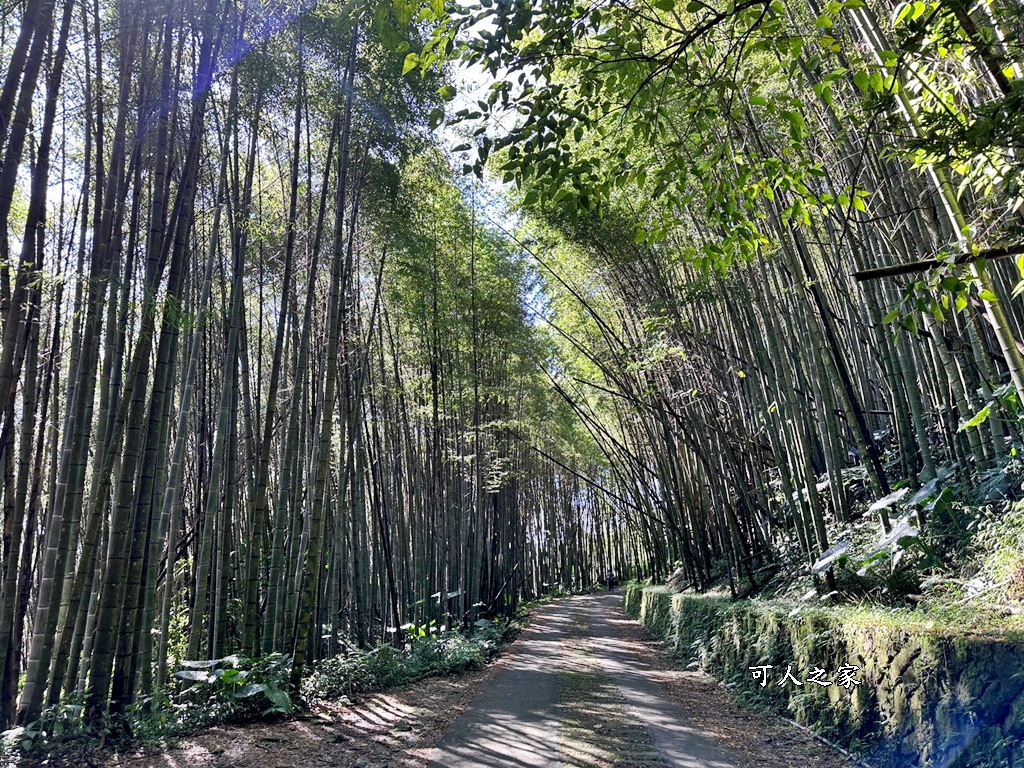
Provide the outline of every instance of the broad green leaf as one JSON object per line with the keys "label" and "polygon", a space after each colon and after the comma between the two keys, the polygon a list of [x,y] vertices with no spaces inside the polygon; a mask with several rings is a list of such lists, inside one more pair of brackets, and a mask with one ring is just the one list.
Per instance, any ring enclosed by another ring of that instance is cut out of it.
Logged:
{"label": "broad green leaf", "polygon": [[207,672],[199,670],[189,670],[179,670],[174,673],[175,676],[181,679],[196,682],[202,682],[206,683],[211,682],[216,679],[216,676]]}
{"label": "broad green leaf", "polygon": [[395,18],[399,25],[403,27],[409,24],[412,19],[416,8],[416,4],[410,0],[392,0],[392,5]]}
{"label": "broad green leaf", "polygon": [[789,124],[791,138],[796,142],[801,141],[806,131],[806,124],[803,117],[797,112],[789,110],[783,110],[781,115]]}
{"label": "broad green leaf", "polygon": [[958,431],[963,432],[965,429],[977,427],[984,423],[989,417],[993,403],[989,402],[976,414],[971,418],[960,425]]}
{"label": "broad green leaf", "polygon": [[264,711],[264,715],[273,712],[278,712],[286,714],[290,714],[293,708],[292,700],[289,694],[285,691],[273,686],[268,685],[264,687],[264,693],[271,702],[273,706]]}

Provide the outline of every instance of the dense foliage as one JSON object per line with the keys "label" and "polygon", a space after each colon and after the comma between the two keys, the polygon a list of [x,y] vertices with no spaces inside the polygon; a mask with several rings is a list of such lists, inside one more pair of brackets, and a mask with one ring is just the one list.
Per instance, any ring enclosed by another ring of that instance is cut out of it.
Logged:
{"label": "dense foliage", "polygon": [[[780,571],[817,578],[822,591],[920,598],[928,578],[965,562],[983,516],[967,503],[1016,493],[1024,376],[1020,225],[1020,9],[1012,3],[720,0],[483,0],[479,6],[382,0],[284,6],[225,1],[23,0],[0,10],[0,263],[0,499],[0,725],[42,729],[48,718],[95,733],[138,728],[137,709],[207,695],[212,711],[285,711],[299,697],[373,685],[449,656],[476,664],[485,652],[452,632],[515,613],[518,601],[559,587],[584,588],[612,572],[667,577],[699,589],[726,580],[735,596],[758,589]],[[519,217],[497,215],[481,182],[452,172],[458,165],[513,186]],[[469,105],[450,77],[454,60],[489,80],[485,97]],[[469,142],[450,159],[437,143],[447,113]],[[431,624],[443,633],[403,651],[405,631]],[[1005,562],[998,584],[1021,577]]]}
{"label": "dense foliage", "polygon": [[[734,593],[756,588],[793,555],[834,584],[834,564],[859,536],[865,512],[878,528],[865,557],[917,547],[919,572],[939,567],[928,517],[948,507],[944,489],[958,482],[982,488],[1020,447],[1021,344],[1020,269],[1007,257],[1019,255],[1020,167],[1011,132],[1020,72],[1020,10],[1007,3],[769,2],[636,1],[623,3],[491,3],[455,11],[424,48],[431,53],[456,44],[494,79],[487,96],[458,116],[479,126],[470,168],[491,170],[519,188],[522,207],[532,225],[526,237],[548,277],[552,322],[564,367],[558,383],[607,456],[625,512],[641,526],[655,575],[680,566],[685,582],[700,588],[727,574]],[[916,591],[912,574],[899,592]]]}
{"label": "dense foliage", "polygon": [[[198,717],[291,709],[309,666],[383,644],[401,648],[404,626],[431,624],[447,634],[513,613],[520,599],[560,585],[584,587],[608,567],[626,568],[629,535],[603,498],[583,490],[587,458],[560,439],[572,419],[543,383],[552,349],[531,323],[522,303],[537,277],[514,245],[478,220],[474,190],[460,188],[430,133],[451,90],[443,73],[403,80],[403,63],[436,8],[400,3],[321,3],[299,7],[247,3],[32,0],[5,6],[0,17],[0,143],[5,158],[0,180],[0,315],[0,489],[3,524],[0,563],[0,729],[19,723],[22,735],[45,731],[52,712],[95,735],[141,728],[137,711],[173,719],[182,706]],[[479,657],[445,633],[436,654]]]}

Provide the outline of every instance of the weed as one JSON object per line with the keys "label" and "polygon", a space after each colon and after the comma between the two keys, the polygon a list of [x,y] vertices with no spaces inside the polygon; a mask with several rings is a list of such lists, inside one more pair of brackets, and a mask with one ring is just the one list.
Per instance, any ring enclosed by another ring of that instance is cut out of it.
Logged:
{"label": "weed", "polygon": [[360,693],[404,685],[427,675],[450,674],[482,667],[500,648],[508,627],[506,623],[480,619],[469,636],[457,631],[436,631],[434,627],[406,626],[407,638],[400,649],[385,643],[365,652],[350,648],[344,655],[321,661],[303,683],[302,696],[308,700],[337,698],[343,696],[352,697]]}

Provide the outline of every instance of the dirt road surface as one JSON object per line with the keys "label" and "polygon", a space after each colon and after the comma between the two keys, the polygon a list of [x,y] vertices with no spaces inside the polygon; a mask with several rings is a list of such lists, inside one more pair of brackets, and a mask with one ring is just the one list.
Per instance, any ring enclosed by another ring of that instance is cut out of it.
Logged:
{"label": "dirt road surface", "polygon": [[368,696],[354,703],[324,703],[302,717],[283,721],[210,728],[181,741],[174,749],[126,754],[92,753],[47,762],[50,768],[388,768],[851,768],[851,762],[779,718],[742,709],[722,686],[703,673],[685,670],[645,628],[622,613],[621,594],[602,593],[555,601],[536,610],[527,629],[500,659],[484,670],[457,676],[430,678],[404,689]]}

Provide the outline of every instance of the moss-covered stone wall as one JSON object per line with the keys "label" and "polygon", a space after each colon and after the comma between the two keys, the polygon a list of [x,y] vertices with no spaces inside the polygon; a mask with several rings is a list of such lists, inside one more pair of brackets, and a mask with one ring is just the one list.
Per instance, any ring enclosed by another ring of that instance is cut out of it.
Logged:
{"label": "moss-covered stone wall", "polygon": [[[857,752],[879,766],[935,768],[1024,768],[1024,646],[998,638],[971,637],[867,614],[800,610],[768,601],[750,600],[735,602],[719,598],[674,593],[665,587],[643,587],[633,584],[626,589],[625,609],[670,645],[674,651],[732,687]],[[857,668],[853,675],[861,684],[839,685],[838,670],[844,665]],[[751,667],[772,665],[761,680],[755,680]],[[819,677],[827,686],[809,680],[816,667],[828,673]],[[787,668],[802,685],[785,678]]]}

